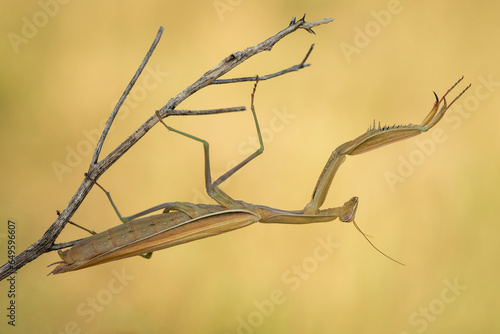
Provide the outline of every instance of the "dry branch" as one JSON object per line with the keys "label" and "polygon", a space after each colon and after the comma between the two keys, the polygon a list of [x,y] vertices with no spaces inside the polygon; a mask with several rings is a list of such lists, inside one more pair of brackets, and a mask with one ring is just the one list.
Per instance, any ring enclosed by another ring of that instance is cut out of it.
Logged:
{"label": "dry branch", "polygon": [[[174,115],[201,115],[230,112],[245,110],[245,107],[237,107],[206,110],[176,110],[175,108],[183,101],[199,90],[211,84],[218,84],[231,83],[255,80],[255,77],[250,77],[230,79],[218,79],[251,57],[263,51],[270,51],[277,42],[291,33],[299,29],[304,29],[313,34],[312,28],[332,21],[331,18],[306,23],[305,16],[297,21],[293,18],[288,27],[279,32],[275,35],[256,45],[231,54],[214,67],[201,76],[198,80],[171,99],[161,109],[157,111],[162,118]],[[60,244],[55,244],[56,239],[90,191],[94,183],[85,177],[74,195],[55,221],[47,230],[41,238],[12,260],[0,267],[0,280],[4,279],[44,253],[71,246],[79,240],[76,240]],[[96,180],[113,164],[155,125],[160,121],[156,112],[142,125],[112,152],[102,160],[98,161],[100,152],[112,123],[119,109],[145,66],[161,37],[164,28],[160,28],[153,43],[140,66],[111,114],[99,140],[87,173],[90,178]],[[287,69],[268,75],[259,76],[260,80],[270,79],[293,71],[297,71],[309,65],[305,63],[313,47],[312,45],[305,58],[298,64]]]}

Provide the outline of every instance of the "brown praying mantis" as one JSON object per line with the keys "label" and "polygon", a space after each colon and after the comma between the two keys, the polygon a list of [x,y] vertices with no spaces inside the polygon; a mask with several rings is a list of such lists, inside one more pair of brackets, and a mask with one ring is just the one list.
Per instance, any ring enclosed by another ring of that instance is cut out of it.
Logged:
{"label": "brown praying mantis", "polygon": [[[59,265],[50,273],[57,274],[72,271],[124,258],[139,255],[149,258],[152,252],[184,243],[212,236],[242,228],[257,222],[268,223],[303,224],[333,221],[338,218],[342,222],[352,222],[357,229],[375,249],[396,262],[401,263],[389,257],[376,248],[356,224],[354,220],[359,198],[353,197],[341,206],[327,209],[320,209],[324,202],[335,174],[348,155],[358,155],[395,142],[413,137],[427,131],[436,125],[450,107],[470,86],[470,84],[448,105],[445,97],[464,78],[462,77],[440,98],[434,93],[436,100],[431,110],[419,126],[414,124],[377,127],[373,125],[362,135],[337,147],[332,153],[319,177],[313,192],[311,201],[301,210],[289,211],[277,209],[261,205],[256,205],[233,199],[218,186],[263,152],[264,146],[254,106],[254,98],[258,77],[251,95],[251,109],[260,145],[256,151],[212,183],[211,177],[209,151],[209,143],[202,139],[175,129],[165,124],[157,112],[161,123],[169,130],[202,143],[204,149],[205,185],[208,195],[219,204],[197,204],[182,202],[168,202],[151,208],[129,217],[122,217],[107,191],[94,181],[105,193],[123,224],[83,239],[67,250],[58,252],[62,261],[54,263]],[[162,209],[164,213],[138,218]]]}

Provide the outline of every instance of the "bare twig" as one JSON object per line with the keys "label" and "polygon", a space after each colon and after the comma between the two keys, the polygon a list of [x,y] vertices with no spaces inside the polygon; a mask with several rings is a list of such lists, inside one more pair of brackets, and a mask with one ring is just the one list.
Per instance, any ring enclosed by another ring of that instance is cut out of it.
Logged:
{"label": "bare twig", "polygon": [[96,147],[92,160],[93,164],[97,163],[100,152],[104,143],[104,141],[118,112],[129,93],[132,88],[142,72],[150,58],[160,39],[163,32],[163,27],[160,27],[156,36],[153,42],[144,59],[128,85],[125,90],[112,112],[107,122],[99,140]]}
{"label": "bare twig", "polygon": [[[155,48],[164,29],[160,28],[152,45],[136,73],[126,89],[117,105],[113,111],[99,140],[87,174],[92,180],[96,180],[141,138],[160,120],[156,113],[162,118],[173,115],[193,115],[210,114],[245,110],[244,107],[240,107],[206,110],[175,110],[178,105],[199,90],[214,83],[219,78],[251,57],[263,51],[270,51],[277,42],[291,33],[299,29],[304,29],[313,34],[312,28],[333,21],[329,18],[307,23],[304,17],[297,21],[293,19],[288,27],[259,44],[231,54],[220,63],[208,71],[195,82],[173,98],[169,100],[167,104],[157,111],[131,135],[105,158],[98,162],[101,149],[110,127],[120,107],[131,89]],[[39,257],[43,253],[70,246],[75,244],[77,240],[59,244],[54,244],[57,237],[76,211],[92,188],[93,182],[86,176],[72,198],[53,224],[47,230],[42,237],[12,260],[0,267],[0,280],[4,279],[28,263]],[[305,59],[300,64],[286,70],[270,75],[272,77],[301,69],[307,66]]]}
{"label": "bare twig", "polygon": [[[274,73],[258,77],[259,81],[267,80],[293,71],[298,71],[303,68],[311,65],[305,63],[305,62],[314,48],[314,44],[312,44],[309,50],[303,60],[298,64],[284,70]],[[222,79],[214,80],[212,84],[222,84],[242,82],[249,81],[256,81],[258,76],[253,76],[251,77],[245,77],[229,79]]]}
{"label": "bare twig", "polygon": [[245,111],[247,107],[243,106],[242,106],[237,107],[221,108],[216,109],[200,110],[168,110],[169,115],[173,116],[174,115],[182,116],[185,115],[206,115],[224,113],[234,112]]}

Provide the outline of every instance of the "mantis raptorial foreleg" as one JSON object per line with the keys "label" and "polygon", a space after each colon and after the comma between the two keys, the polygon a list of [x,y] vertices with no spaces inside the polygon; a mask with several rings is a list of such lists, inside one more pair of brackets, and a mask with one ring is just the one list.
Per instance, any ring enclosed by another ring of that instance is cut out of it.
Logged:
{"label": "mantis raptorial foreleg", "polygon": [[[451,105],[471,86],[469,85],[448,105],[446,101],[446,96],[463,78],[463,76],[439,99],[434,92],[436,100],[432,109],[419,126],[413,124],[392,126],[376,127],[374,122],[373,127],[370,127],[367,132],[358,137],[339,146],[333,151],[324,168],[317,182],[310,202],[305,208],[304,213],[313,213],[317,212],[324,202],[330,187],[332,181],[340,165],[344,162],[347,155],[354,155],[361,154],[392,143],[413,137],[427,131],[439,122]],[[443,106],[439,109],[442,102]]]}

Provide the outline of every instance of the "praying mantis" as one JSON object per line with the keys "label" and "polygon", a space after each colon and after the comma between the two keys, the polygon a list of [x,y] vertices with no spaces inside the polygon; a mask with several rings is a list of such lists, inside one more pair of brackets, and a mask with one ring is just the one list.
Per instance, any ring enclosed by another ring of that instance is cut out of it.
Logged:
{"label": "praying mantis", "polygon": [[[264,146],[254,105],[254,98],[258,80],[258,76],[251,95],[251,109],[260,145],[256,151],[212,183],[210,165],[209,143],[202,139],[175,129],[165,124],[158,113],[159,120],[168,130],[202,143],[204,150],[205,185],[208,195],[219,204],[196,204],[184,202],[170,202],[158,205],[129,217],[122,217],[107,191],[94,181],[105,193],[123,224],[83,239],[67,250],[58,252],[61,259],[50,274],[58,274],[81,269],[128,257],[139,255],[150,257],[152,252],[177,245],[239,229],[258,222],[263,223],[303,224],[333,221],[338,218],[341,222],[352,223],[357,229],[375,249],[396,262],[401,263],[389,257],[376,248],[361,230],[354,220],[358,204],[358,197],[353,197],[339,207],[321,209],[337,171],[348,155],[358,155],[392,143],[411,138],[429,130],[439,122],[450,107],[470,86],[470,84],[455,97],[449,105],[445,97],[462,81],[463,75],[440,99],[434,92],[435,102],[430,112],[419,125],[412,124],[376,127],[375,123],[362,135],[337,147],[330,156],[318,179],[310,201],[303,209],[290,211],[277,209],[262,205],[256,205],[233,199],[218,186],[263,152]],[[164,213],[138,218],[162,209]]]}

